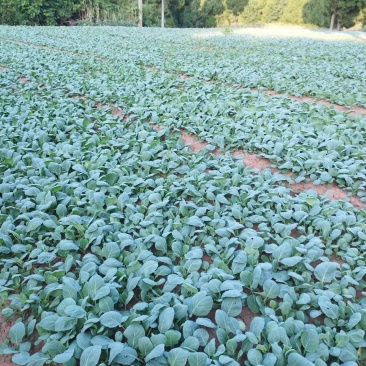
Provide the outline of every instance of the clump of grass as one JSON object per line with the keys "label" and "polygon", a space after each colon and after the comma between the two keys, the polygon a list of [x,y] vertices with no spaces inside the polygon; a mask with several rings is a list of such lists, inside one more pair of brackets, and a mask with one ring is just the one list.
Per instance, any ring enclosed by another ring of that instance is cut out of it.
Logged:
{"label": "clump of grass", "polygon": [[225,35],[229,35],[233,33],[232,27],[231,29],[228,25],[227,28],[226,26],[223,30],[222,28],[222,33]]}

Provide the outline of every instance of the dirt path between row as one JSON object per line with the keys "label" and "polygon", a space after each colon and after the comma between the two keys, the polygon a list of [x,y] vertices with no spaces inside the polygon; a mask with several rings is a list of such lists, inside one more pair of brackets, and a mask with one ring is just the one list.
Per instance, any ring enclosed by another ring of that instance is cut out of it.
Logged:
{"label": "dirt path between row", "polygon": [[[353,206],[358,209],[362,209],[366,208],[366,202],[362,202],[357,196],[348,196],[348,192],[341,188],[334,182],[328,185],[324,184],[316,185],[312,182],[302,182],[298,183],[292,182],[284,182],[284,185],[290,188],[295,194],[299,194],[307,190],[315,190],[319,196],[325,196],[330,200],[346,200],[348,199]],[[239,159],[250,169],[262,171],[266,169],[270,169],[272,173],[280,173],[289,177],[290,178],[293,173],[283,173],[278,169],[273,167],[270,160],[255,154],[247,152],[243,150],[238,150],[229,153],[230,155]],[[181,128],[180,131],[183,143],[187,145],[192,152],[198,152],[203,150],[207,147],[208,143],[198,139],[195,135],[190,134]],[[157,131],[164,129],[161,126],[149,123],[150,126]],[[212,153],[217,156],[223,154],[218,150],[214,150]]]}
{"label": "dirt path between row", "polygon": [[[366,107],[359,106],[355,105],[349,106],[343,106],[329,101],[324,99],[316,99],[306,96],[298,97],[294,95],[287,93],[279,93],[273,90],[258,88],[249,88],[253,92],[265,93],[274,97],[279,97],[288,98],[295,101],[301,102],[305,102],[313,104],[324,105],[329,108],[332,108],[340,112],[348,113],[350,115],[366,115]],[[69,50],[65,50],[47,46],[35,44],[30,42],[19,41],[3,38],[5,37],[0,37],[2,39],[13,42],[17,44],[21,44],[36,47],[42,49],[48,49],[59,52],[65,52],[81,56],[94,57],[99,60],[104,60],[104,58],[93,54]],[[145,65],[144,67],[151,71],[157,72],[161,72],[162,70],[152,65]],[[185,74],[181,74],[177,73],[164,71],[165,72],[171,74],[177,75],[183,79],[187,79],[192,78]],[[220,82],[222,85],[235,89],[236,87],[227,83]],[[202,80],[202,82],[210,83],[215,82],[219,82],[215,80]],[[248,89],[244,86],[238,87],[242,89]]]}
{"label": "dirt path between row", "polygon": [[[5,318],[0,314],[0,344],[3,344],[5,339],[9,337],[9,332],[10,328],[14,325],[15,321],[15,319],[9,320],[11,321],[6,322]],[[0,365],[3,366],[12,366],[16,365],[12,362],[12,355],[0,355]],[[2,310],[0,307],[0,311]]]}
{"label": "dirt path between row", "polygon": [[[294,193],[299,194],[307,190],[315,190],[319,196],[327,196],[328,199],[333,200],[346,200],[348,199],[353,206],[358,209],[362,209],[366,208],[366,202],[362,202],[357,196],[348,196],[348,192],[341,188],[334,182],[328,186],[326,184],[316,185],[312,182],[306,182],[294,183],[284,182],[284,184],[290,188]],[[262,171],[266,169],[270,169],[272,173],[279,173],[291,177],[292,173],[282,173],[279,169],[272,167],[272,164],[270,160],[255,154],[246,152],[242,150],[238,150],[230,153],[234,157],[239,157],[247,167],[251,169],[255,169]],[[185,130],[180,130],[182,137],[182,141],[189,146],[190,150],[193,152],[201,151],[205,149],[208,143],[198,140],[195,135],[188,134]],[[216,150],[212,153],[216,155],[222,154]],[[156,129],[156,125],[150,125],[155,129]]]}
{"label": "dirt path between row", "polygon": [[[360,209],[366,208],[366,202],[361,201],[360,197],[352,196],[348,196],[348,192],[340,187],[334,182],[328,185],[324,184],[316,185],[312,182],[303,182],[297,183],[292,181],[283,183],[292,190],[296,195],[310,189],[315,190],[319,196],[325,196],[330,200],[348,200],[355,208]],[[266,169],[270,169],[272,173],[280,173],[287,176],[292,179],[291,177],[294,173],[282,173],[281,170],[272,166],[272,162],[268,159],[253,153],[246,152],[245,150],[238,150],[230,152],[230,155],[239,159],[249,168],[255,170],[262,171]],[[183,129],[179,129],[184,144],[187,145],[192,152],[199,152],[206,149],[209,143],[201,140],[196,136],[187,132]],[[97,108],[101,108],[108,109],[114,117],[123,117],[121,121],[126,122],[130,117],[127,113],[125,116],[120,109],[106,104],[102,104],[98,102],[94,102]],[[165,128],[159,125],[147,122],[155,131],[160,131]],[[211,153],[217,156],[222,155],[224,154],[217,149],[211,152]],[[74,99],[78,98],[87,101],[88,99],[83,96],[73,95],[72,98]]]}
{"label": "dirt path between row", "polygon": [[[293,183],[285,183],[285,185],[289,186],[294,193],[298,194],[307,190],[312,189],[316,191],[320,196],[326,196],[331,200],[344,200],[348,199],[355,208],[360,209],[366,208],[366,203],[361,201],[361,199],[355,196],[348,196],[348,192],[341,188],[335,183],[328,185],[316,185],[311,182],[307,182]],[[265,169],[270,169],[274,173],[280,173],[279,169],[272,167],[271,161],[256,154],[250,153],[243,150],[238,150],[230,153],[233,157],[242,155],[241,159],[246,166],[251,169],[257,169],[261,171]],[[190,134],[183,129],[179,130],[182,135],[182,141],[187,144],[192,152],[200,151],[205,149],[208,143],[200,140],[194,135]],[[122,111],[114,106],[94,102],[97,108],[106,108],[110,110],[112,115],[120,117],[124,114]],[[153,66],[144,66],[145,68],[155,72],[160,72],[160,70]],[[71,98],[78,98],[87,101],[87,97],[80,95],[72,95]],[[318,101],[320,105],[326,103],[327,106],[335,106],[327,101]],[[357,107],[361,114],[366,113],[366,108]],[[25,83],[30,81],[22,76],[19,80],[24,83]],[[268,93],[272,93],[272,96],[284,96],[271,91],[267,91]],[[294,97],[294,98],[306,101],[313,100],[310,98],[302,98]],[[162,129],[158,125],[150,124],[155,129]],[[124,122],[130,117],[126,114],[122,120]],[[216,155],[222,154],[216,150],[212,153]],[[184,78],[190,78],[186,75],[179,75]],[[291,173],[287,173],[283,175],[291,176]],[[338,106],[338,108],[344,108],[346,107]]]}
{"label": "dirt path between row", "polygon": [[[355,105],[349,106],[343,106],[336,104],[324,99],[317,99],[305,96],[299,97],[293,95],[288,93],[279,93],[273,90],[266,89],[259,87],[261,88],[250,88],[250,91],[254,93],[262,93],[267,94],[272,97],[286,98],[303,103],[308,103],[318,105],[322,105],[340,112],[346,113],[349,115],[366,115],[366,107],[359,106]],[[219,83],[223,86],[228,88],[237,89],[247,90],[248,88],[244,86],[235,87],[235,86],[215,80],[202,80],[203,83]],[[179,74],[179,78],[186,80],[192,78],[188,75],[184,74]],[[152,71],[160,71],[155,67],[145,67]]]}
{"label": "dirt path between row", "polygon": [[[271,96],[276,97],[286,97],[295,101],[303,102],[307,102],[311,104],[325,105],[326,107],[335,109],[337,111],[347,113],[350,115],[366,115],[366,108],[359,106],[353,106],[347,107],[332,103],[324,99],[316,99],[309,97],[304,96],[302,97],[297,97],[293,95],[289,94],[284,94],[278,93],[272,90],[260,90],[263,92]],[[251,89],[251,91],[260,91],[257,89]]]}

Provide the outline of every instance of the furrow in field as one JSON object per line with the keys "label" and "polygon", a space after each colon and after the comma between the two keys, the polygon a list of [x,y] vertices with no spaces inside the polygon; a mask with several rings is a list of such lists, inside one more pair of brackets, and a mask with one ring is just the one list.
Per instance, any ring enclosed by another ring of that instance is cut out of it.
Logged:
{"label": "furrow in field", "polygon": [[273,90],[267,90],[251,89],[251,91],[258,92],[263,92],[271,96],[276,97],[286,97],[292,100],[302,102],[306,102],[311,104],[324,105],[329,108],[332,108],[338,111],[346,113],[350,115],[366,115],[366,108],[359,106],[353,106],[347,107],[332,103],[326,100],[322,99],[314,99],[310,97],[302,96],[304,97],[299,97],[289,94],[284,94],[278,93]]}
{"label": "furrow in field", "polygon": [[[299,194],[310,189],[315,190],[319,196],[325,196],[331,200],[344,200],[348,199],[353,206],[358,209],[362,209],[366,208],[366,203],[361,201],[358,197],[354,196],[349,197],[347,192],[341,188],[335,183],[333,183],[328,186],[326,184],[316,185],[311,182],[303,182],[297,183],[291,180],[283,183],[290,188],[295,194]],[[270,169],[272,173],[282,173],[279,169],[273,167],[270,160],[259,156],[255,154],[246,152],[242,150],[238,150],[230,153],[230,155],[234,157],[238,157],[248,168],[262,171],[266,169]],[[200,140],[195,136],[180,128],[180,132],[182,136],[182,140],[189,148],[193,152],[203,151],[209,144],[206,142]],[[159,131],[163,128],[158,125],[149,123],[151,127],[158,131]],[[218,155],[223,154],[219,151],[215,150],[211,153]],[[285,173],[286,176],[291,177],[292,173]]]}
{"label": "furrow in field", "polygon": [[[329,108],[332,108],[338,111],[346,113],[350,115],[366,115],[366,108],[359,106],[355,105],[349,106],[343,106],[329,101],[324,99],[315,99],[310,97],[304,96],[300,97],[287,93],[279,93],[274,90],[265,89],[259,88],[251,88],[250,90],[253,92],[262,92],[274,97],[285,97],[295,101],[306,102],[312,104],[320,105],[324,105]],[[11,41],[17,44],[21,44],[36,47],[42,49],[48,49],[59,52],[65,52],[75,54],[81,56],[94,57],[99,60],[104,60],[104,58],[95,55],[90,53],[81,52],[69,50],[65,50],[53,47],[39,45],[29,42],[11,40],[7,39],[9,41]],[[169,74],[179,75],[183,79],[187,79],[192,78],[185,74],[180,74],[162,70],[157,67],[153,65],[145,65],[145,68],[151,71],[159,72],[163,71]],[[214,83],[218,82],[222,85],[227,87],[236,88],[238,87],[229,84],[214,80],[202,80],[203,82],[208,83]],[[242,89],[248,89],[244,86],[238,86]],[[0,38],[4,39],[6,38],[0,37]],[[0,71],[2,70],[0,65]]]}
{"label": "furrow in field", "polygon": [[[9,338],[9,331],[11,327],[15,324],[15,319],[13,319],[6,321],[6,320],[0,313],[0,320],[1,324],[0,331],[0,344],[3,344],[5,339]],[[12,355],[0,355],[0,365],[5,366],[9,366],[16,365],[11,361]],[[4,310],[0,307],[0,311]]]}
{"label": "furrow in field", "polygon": [[[315,185],[312,183],[292,183],[291,188],[298,193],[309,189],[313,189],[318,192],[319,195],[326,195],[331,199],[345,199],[349,198],[351,203],[357,208],[362,208],[366,207],[366,204],[357,197],[348,197],[347,192],[342,189],[333,183],[331,187],[324,185]],[[241,150],[231,152],[231,156],[243,155],[243,163],[250,168],[263,170],[270,167],[273,172],[277,172],[280,170],[271,167],[271,161],[255,154],[249,153]],[[192,151],[199,151],[205,148],[209,143],[200,141],[193,135],[191,135],[183,130],[181,130],[183,142],[189,144]],[[108,106],[104,104],[99,103],[98,107],[108,108],[112,108],[111,110],[113,115],[122,116],[122,111],[117,108]],[[145,66],[145,68],[155,72],[161,72],[158,68],[151,66]],[[25,78],[19,78],[20,81],[25,83],[29,80]],[[183,78],[190,78],[186,75],[179,75]],[[125,116],[123,120],[126,120],[129,116]],[[272,91],[267,91],[268,95]],[[216,151],[214,153],[218,154],[220,152]],[[339,106],[339,108],[344,108],[346,107]],[[79,98],[84,99],[80,95]],[[271,93],[276,96],[278,95]]]}
{"label": "furrow in field", "polygon": [[[290,94],[279,93],[273,90],[258,88],[251,88],[250,90],[253,92],[259,92],[267,94],[274,97],[288,98],[295,101],[319,105],[325,105],[326,107],[335,109],[337,111],[347,113],[350,115],[366,115],[366,108],[364,107],[354,105],[348,107],[337,104],[332,103],[324,99],[316,99],[309,97],[304,96],[300,97]],[[237,89],[238,87],[229,84],[214,80],[204,80],[203,83],[219,83],[223,86],[232,88]],[[188,75],[184,74],[178,74],[180,78],[186,80],[192,77]],[[152,71],[160,71],[155,67],[148,66],[148,69]],[[239,86],[239,89],[246,90],[247,88],[243,86]]]}
{"label": "furrow in field", "polygon": [[[353,206],[359,209],[362,209],[366,207],[366,203],[361,201],[359,198],[354,196],[348,197],[348,193],[334,183],[331,184],[329,188],[326,184],[316,185],[311,182],[302,182],[298,183],[290,182],[284,184],[288,186],[297,194],[313,188],[320,196],[326,196],[331,200],[342,200],[349,199]],[[280,170],[271,166],[270,160],[251,153],[246,152],[242,150],[238,150],[230,153],[234,157],[240,157],[244,164],[251,169],[257,169],[261,171],[265,169],[271,169],[272,173],[280,173]],[[209,144],[198,140],[194,135],[189,134],[185,131],[181,130],[183,143],[189,144],[190,149],[194,152],[203,150]],[[217,156],[220,153],[214,150],[214,152]],[[291,176],[291,173],[287,173],[286,176]]]}
{"label": "furrow in field", "polygon": [[[295,194],[299,194],[310,189],[315,190],[319,196],[325,196],[331,200],[346,200],[348,199],[353,206],[358,209],[362,209],[366,208],[366,203],[361,201],[357,196],[348,196],[348,192],[339,187],[336,183],[316,185],[312,182],[304,182],[296,183],[291,179],[292,173],[281,173],[280,169],[273,167],[270,160],[261,156],[241,150],[237,150],[229,153],[230,155],[239,159],[250,169],[262,171],[266,169],[270,169],[272,173],[280,173],[288,176],[291,180],[283,183],[290,188]],[[210,144],[201,140],[196,136],[187,132],[183,129],[179,129],[183,143],[187,145],[192,152],[197,152],[207,149],[205,148]],[[112,115],[120,117],[124,115],[122,121],[125,122],[131,117],[127,114],[125,116],[120,109],[110,105],[93,101],[93,102],[97,108],[102,108],[109,109]],[[151,127],[157,131],[164,129],[165,128],[155,123],[148,122]],[[72,98],[77,98],[87,101],[89,100],[85,97],[80,95],[73,95]],[[211,153],[217,156],[223,153],[216,149]]]}
{"label": "furrow in field", "polygon": [[3,37],[0,37],[0,39],[1,39],[12,42],[16,44],[29,46],[41,49],[45,49],[50,50],[57,52],[73,54],[81,56],[93,57],[99,60],[103,60],[103,58],[90,53],[80,52],[71,50],[59,49],[59,48],[42,45],[37,44],[29,42],[13,40],[11,39],[7,39]]}
{"label": "furrow in field", "polygon": [[[258,88],[249,88],[253,92],[264,93],[269,95],[273,97],[277,97],[286,98],[296,101],[304,103],[308,103],[318,105],[324,105],[329,108],[332,108],[340,112],[347,113],[350,115],[366,115],[366,108],[364,107],[354,105],[352,106],[343,106],[338,104],[332,103],[324,99],[316,99],[309,97],[304,96],[300,97],[290,94],[279,93],[273,90]],[[202,82],[207,84],[214,83],[218,83],[225,87],[229,87],[235,89],[240,89],[244,90],[249,89],[244,86],[235,86],[215,80],[202,80]],[[173,73],[179,76],[182,80],[187,80],[191,78],[191,76],[185,74]],[[145,68],[151,71],[159,72],[163,71],[154,66],[145,66]],[[165,71],[163,72],[170,73]]]}

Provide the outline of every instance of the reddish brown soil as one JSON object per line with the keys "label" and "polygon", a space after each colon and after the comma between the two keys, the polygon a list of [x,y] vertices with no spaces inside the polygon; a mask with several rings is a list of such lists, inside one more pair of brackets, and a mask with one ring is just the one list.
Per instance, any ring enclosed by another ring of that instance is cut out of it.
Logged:
{"label": "reddish brown soil", "polygon": [[80,99],[84,101],[88,101],[89,100],[85,97],[81,95],[74,94],[70,96],[72,97],[70,98],[75,99]]}
{"label": "reddish brown soil", "polygon": [[145,66],[145,68],[151,71],[158,72],[156,71],[161,71],[159,69],[153,66]]}
{"label": "reddish brown soil", "polygon": [[120,109],[112,107],[111,109],[113,117],[114,116],[118,116],[118,117],[122,116],[123,113]]}
{"label": "reddish brown soil", "polygon": [[[253,92],[262,92],[274,97],[286,97],[292,100],[302,102],[306,102],[312,104],[324,105],[329,108],[333,108],[338,111],[347,113],[350,115],[366,115],[366,108],[361,106],[351,106],[347,107],[336,104],[323,99],[316,99],[309,97],[303,96],[305,97],[299,97],[286,93],[279,93],[273,90],[265,89],[267,90],[260,90],[257,88],[251,88],[250,90]],[[190,76],[183,74],[178,74],[180,78],[189,80]],[[213,83],[219,81],[213,80],[205,80],[204,83],[208,84]],[[220,84],[227,87],[232,87],[230,84],[224,83]],[[156,68],[154,68],[154,71],[160,71]],[[239,89],[246,89],[244,86]]]}
{"label": "reddish brown soil", "polygon": [[159,126],[154,124],[150,124],[150,125],[154,130],[158,132],[162,130],[163,128]]}
{"label": "reddish brown soil", "polygon": [[194,135],[192,135],[188,133],[183,130],[181,130],[182,138],[183,142],[188,145],[191,151],[194,152],[202,151],[207,145],[207,143],[197,140]]}
{"label": "reddish brown soil", "polygon": [[246,330],[248,331],[253,318],[260,316],[261,316],[260,314],[256,314],[251,311],[248,307],[244,307],[242,311],[239,315],[238,317],[244,322],[246,326]]}
{"label": "reddish brown soil", "polygon": [[298,183],[287,184],[294,192],[299,193],[303,192],[303,191],[311,189],[316,191],[320,196],[327,196],[331,200],[343,200],[348,199],[355,208],[361,209],[366,207],[366,203],[361,201],[359,197],[353,196],[348,197],[347,192],[338,186],[333,182],[328,189],[326,184],[319,185],[315,185],[311,182],[302,182]]}
{"label": "reddish brown soil", "polygon": [[[298,183],[287,183],[286,185],[290,187],[296,194],[311,189],[316,191],[321,196],[326,196],[331,200],[343,200],[348,199],[356,208],[361,209],[366,207],[366,203],[361,201],[358,197],[354,196],[348,197],[347,192],[334,183],[331,184],[329,188],[325,184],[321,185],[315,185],[311,182],[302,182]],[[261,171],[270,167],[273,173],[280,171],[275,168],[271,168],[271,163],[269,159],[264,158],[252,153],[244,152],[243,150],[239,150],[232,153],[232,156],[238,156],[243,155],[242,162],[251,169],[257,169]],[[193,135],[181,129],[182,138],[183,142],[188,145],[192,152],[202,151],[208,145],[206,142],[200,141]],[[216,156],[220,153],[216,150],[213,152]],[[292,173],[291,173],[284,174],[291,177]],[[152,125],[154,129],[158,126]]]}
{"label": "reddish brown soil", "polygon": [[[16,318],[10,320],[5,323],[5,319],[1,315],[1,308],[0,311],[0,344],[2,344],[4,340],[4,339],[9,337],[9,332],[10,328],[14,325]],[[41,343],[37,345],[35,345],[35,344],[39,337],[37,332],[36,331],[30,336],[29,341],[30,341],[32,345],[31,347],[30,354],[33,354],[41,351],[43,344]],[[0,355],[0,366],[15,366],[16,364],[11,361],[13,355]],[[53,365],[57,366],[61,366],[62,365],[56,364]]]}
{"label": "reddish brown soil", "polygon": [[[263,92],[271,96],[278,97],[287,97],[293,100],[301,102],[307,102],[313,104],[324,105],[330,108],[333,108],[338,111],[343,112],[349,112],[348,115],[366,115],[366,107],[356,106],[347,107],[332,103],[326,100],[322,99],[316,99],[309,97],[297,97],[293,95],[287,94],[278,93],[273,90],[263,90]],[[250,90],[256,92],[259,90],[254,88]]]}
{"label": "reddish brown soil", "polygon": [[323,325],[324,323],[324,316],[322,315],[317,316],[319,317],[313,318],[309,316],[308,315],[308,319],[307,323],[309,324],[316,325],[318,326],[319,325]]}
{"label": "reddish brown soil", "polygon": [[270,167],[272,162],[268,159],[264,158],[252,153],[245,152],[242,150],[238,150],[232,153],[233,157],[243,155],[242,161],[243,161],[245,165],[251,169],[256,169],[263,170]]}
{"label": "reddish brown soil", "polygon": [[331,258],[330,256],[330,261],[333,262],[335,262],[341,265],[345,264],[347,262],[344,260],[339,256],[335,253],[332,253]]}
{"label": "reddish brown soil", "polygon": [[[112,106],[112,107],[107,104],[103,104],[99,102],[96,102],[95,105],[97,108],[101,108],[102,109],[107,108],[111,110],[111,114],[114,116],[118,116],[118,117],[122,116],[123,112],[118,108]],[[86,97],[85,100],[87,100]]]}
{"label": "reddish brown soil", "polygon": [[29,79],[28,79],[25,77],[21,77],[17,79],[19,80],[19,81],[23,83],[29,83],[30,82]]}
{"label": "reddish brown soil", "polygon": [[[325,185],[315,185],[311,182],[302,182],[298,183],[284,183],[291,188],[293,192],[297,194],[309,189],[313,189],[321,196],[327,195],[330,200],[343,200],[348,199],[356,208],[361,209],[366,207],[366,203],[362,202],[359,198],[354,196],[348,197],[347,192],[340,188],[335,183],[331,184],[329,188]],[[259,156],[255,154],[246,152],[242,150],[238,150],[231,153],[232,157],[243,155],[242,160],[245,165],[251,169],[257,169],[261,171],[265,169],[270,168],[273,173],[280,171],[276,168],[272,168],[270,160]],[[192,152],[196,152],[204,150],[209,143],[200,140],[194,135],[190,134],[182,129],[180,131],[183,143],[187,144]],[[95,102],[95,105],[99,108],[111,108],[112,114],[116,116],[120,116],[123,114],[121,110],[117,108],[108,105]],[[155,124],[150,123],[150,126],[158,132],[163,128]],[[77,95],[73,95],[72,98],[78,98],[86,101],[89,100],[85,97]],[[215,155],[219,155],[221,153],[217,150],[211,152]],[[123,118],[123,122],[127,120],[129,116],[127,115]],[[284,174],[290,177],[293,173]]]}
{"label": "reddish brown soil", "polygon": [[294,238],[300,237],[301,235],[297,228],[293,229],[291,232],[291,236]]}
{"label": "reddish brown soil", "polygon": [[[10,322],[5,323],[5,319],[0,315],[0,344],[4,343],[4,338],[7,338],[9,335],[9,329],[13,326],[15,321],[14,320],[8,321]],[[0,355],[0,365],[3,366],[14,366],[15,364],[11,361],[12,355]],[[1,314],[1,310],[0,308],[0,312]]]}
{"label": "reddish brown soil", "polygon": [[204,254],[202,258],[202,261],[205,261],[209,263],[210,264],[214,263],[213,262],[212,257],[210,255],[206,254]]}
{"label": "reddish brown soil", "polygon": [[[366,108],[359,106],[353,106],[347,107],[334,104],[324,99],[316,100],[310,97],[297,97],[293,95],[289,94],[278,93],[273,90],[264,90],[264,92],[272,96],[287,97],[293,100],[304,102],[308,102],[316,104],[322,104],[328,107],[332,107],[336,110],[343,112],[349,112],[350,115],[366,115]],[[93,54],[83,53],[72,51],[68,51],[55,48],[22,41],[12,41],[17,44],[22,44],[32,46],[43,49],[49,49],[60,52],[64,52],[71,53],[83,56],[96,57],[99,61],[104,59],[101,57],[97,57]],[[209,50],[213,47],[201,46],[193,46],[193,48],[197,48],[203,50]],[[146,66],[144,67],[152,71],[159,71],[161,70],[154,66]],[[184,79],[188,79],[189,75],[181,74],[179,76]],[[255,88],[251,88],[252,91],[259,91]],[[204,82],[216,82],[213,80],[209,81]],[[223,84],[229,86],[231,85]]]}

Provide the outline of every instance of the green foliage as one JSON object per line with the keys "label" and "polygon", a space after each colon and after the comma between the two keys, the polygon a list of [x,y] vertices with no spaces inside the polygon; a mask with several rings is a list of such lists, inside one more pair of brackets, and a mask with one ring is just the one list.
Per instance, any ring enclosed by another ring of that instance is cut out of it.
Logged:
{"label": "green foliage", "polygon": [[83,20],[84,24],[88,22],[92,24],[96,22],[101,24],[105,23],[114,24],[119,21],[124,21],[135,22],[136,18],[136,6],[132,0],[105,1],[101,2],[97,0],[82,1],[82,0],[51,1],[39,0],[0,0],[0,24],[23,25],[62,25],[67,24],[72,20]]}
{"label": "green foliage", "polygon": [[284,22],[294,24],[313,24],[322,27],[329,27],[332,12],[336,9],[339,22],[342,27],[351,27],[354,23],[353,21],[365,4],[364,0],[356,0],[352,1],[344,0],[292,0],[283,0],[279,1],[265,0],[249,0],[248,4],[241,13],[239,17],[240,22],[253,24],[258,23]]}
{"label": "green foliage", "polygon": [[264,0],[249,0],[247,5],[244,9],[244,11],[240,14],[239,19],[239,21],[245,24],[254,24],[259,23],[264,21],[263,14],[264,9],[266,5],[266,1]]}
{"label": "green foliage", "polygon": [[326,4],[323,0],[319,1],[313,0],[309,0],[311,1],[306,2],[303,8],[303,18],[305,23],[314,24],[321,27],[328,28],[330,23],[331,17],[331,10]]}
{"label": "green foliage", "polygon": [[181,12],[176,15],[177,21],[178,26],[191,28],[192,27],[204,27],[205,21],[200,9],[201,5],[199,0],[186,0],[185,6],[183,7]]}
{"label": "green foliage", "polygon": [[[366,104],[364,85],[354,77],[365,71],[365,47],[359,43],[280,39],[240,36],[226,37],[215,31],[149,29],[149,35],[134,28],[28,28],[0,27],[1,44],[0,63],[0,127],[3,134],[0,144],[0,300],[8,300],[1,313],[8,321],[15,320],[7,339],[0,346],[0,354],[11,354],[15,364],[31,366],[58,363],[68,366],[125,365],[290,365],[364,364],[365,355],[366,213],[345,201],[330,201],[310,190],[296,195],[286,184],[290,178],[283,174],[252,170],[229,154],[218,156],[210,153],[216,148],[235,150],[239,148],[262,152],[284,171],[294,170],[300,181],[309,177],[317,183],[336,182],[365,197],[365,119],[340,113],[330,108],[274,97],[232,85],[271,83],[292,93],[310,93],[340,100]],[[203,152],[192,153],[182,142],[181,127],[210,143]],[[30,345],[36,330],[43,347],[35,354]],[[335,74],[324,76],[317,66],[320,57]],[[317,80],[322,76],[325,89],[318,89]],[[338,77],[345,67],[350,78]],[[181,78],[178,74],[191,72],[191,78]],[[149,123],[159,125],[162,129],[156,132]]]}
{"label": "green foliage", "polygon": [[224,4],[223,4],[222,0],[205,0],[203,1],[203,5],[201,8],[201,12],[202,16],[205,21],[204,26],[207,27],[215,27],[217,23],[216,17],[224,12],[225,8]]}
{"label": "green foliage", "polygon": [[248,0],[226,0],[226,4],[227,8],[233,12],[233,14],[237,16],[238,14],[242,12],[248,3]]}
{"label": "green foliage", "polygon": [[[353,26],[355,18],[359,17],[360,10],[365,6],[365,0],[279,0],[225,0],[165,0],[165,18],[167,27],[205,27],[228,26],[232,24],[249,24],[279,22],[295,24],[302,24],[307,23],[325,27],[329,26],[332,11],[337,11],[337,23],[343,27]],[[123,25],[127,26],[136,25],[137,21],[137,2],[132,0],[110,0],[106,1],[92,0],[85,1],[79,0],[54,1],[36,0],[0,0],[0,24],[51,25],[77,24],[82,25]],[[145,0],[143,4],[143,26],[154,27],[161,26],[161,0]]]}
{"label": "green foliage", "polygon": [[337,15],[337,21],[341,27],[351,28],[355,24],[354,19],[359,13],[362,8],[366,6],[366,0],[352,0],[342,1],[338,0],[331,4],[332,11],[336,11]]}
{"label": "green foliage", "polygon": [[233,30],[229,27],[225,27],[222,31],[223,34],[225,35],[229,35],[233,33]]}
{"label": "green foliage", "polygon": [[303,11],[305,4],[310,0],[299,0],[295,1],[291,0],[288,0],[286,5],[284,7],[282,15],[280,19],[279,18],[280,22],[292,24],[301,24],[306,23],[304,20],[303,15]]}
{"label": "green foliage", "polygon": [[74,16],[72,15],[81,9],[81,4],[73,0],[61,1],[48,1],[38,0],[34,1],[26,0],[21,1],[15,0],[0,0],[0,23],[6,23],[15,25],[19,24],[28,25],[53,25],[62,24]]}
{"label": "green foliage", "polygon": [[335,22],[334,26],[339,28],[344,27],[348,28],[354,26],[354,19],[356,18],[360,11],[366,4],[365,0],[323,0],[319,1],[311,0],[304,5],[304,21],[318,25],[322,27],[329,27],[333,12],[335,15]]}
{"label": "green foliage", "polygon": [[263,9],[263,18],[265,22],[276,22],[280,20],[283,15],[285,9],[288,4],[288,0],[267,0],[266,3],[265,7]]}

